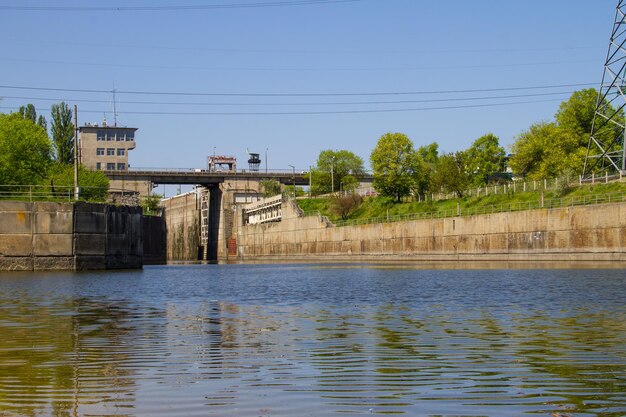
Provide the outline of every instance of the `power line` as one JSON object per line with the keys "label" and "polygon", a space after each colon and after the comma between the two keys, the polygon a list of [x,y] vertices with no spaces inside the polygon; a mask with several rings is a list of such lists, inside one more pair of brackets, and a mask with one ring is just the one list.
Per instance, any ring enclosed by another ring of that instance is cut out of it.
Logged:
{"label": "power line", "polygon": [[[432,103],[441,102],[468,101],[478,101],[496,99],[503,99],[554,96],[571,95],[574,91],[566,91],[564,92],[558,92],[527,94],[495,96],[467,97],[434,99],[410,100],[372,101],[326,102],[293,102],[271,103],[266,102],[256,103],[212,102],[214,103],[200,102],[169,102],[147,101],[123,101],[122,104],[159,105],[217,106],[317,106],[340,105],[364,105],[397,104]],[[63,98],[32,97],[24,96],[0,96],[0,97],[10,99],[59,102],[86,103],[110,103],[110,100],[95,100],[85,99]]]}
{"label": "power line", "polygon": [[316,71],[323,72],[343,72],[348,71],[352,72],[399,71],[433,70],[450,69],[465,69],[498,68],[522,67],[551,65],[576,64],[590,62],[598,62],[594,59],[563,61],[553,61],[489,64],[469,65],[407,66],[385,67],[297,67],[215,67],[193,66],[165,65],[131,64],[119,64],[70,61],[59,61],[30,59],[0,58],[0,61],[63,65],[101,67],[128,68],[155,69],[156,70],[162,69],[167,70],[175,69],[190,70],[213,71],[236,71],[259,72],[312,72]]}
{"label": "power line", "polygon": [[527,47],[487,48],[465,49],[392,49],[391,47],[382,49],[252,49],[230,48],[218,48],[202,46],[190,46],[180,45],[170,46],[151,44],[111,43],[105,43],[58,41],[47,39],[31,40],[13,37],[0,37],[0,42],[27,44],[66,46],[89,48],[113,48],[117,50],[122,49],[149,49],[183,51],[199,51],[229,53],[270,54],[339,54],[343,55],[350,54],[389,54],[393,55],[402,54],[418,55],[435,54],[458,54],[462,53],[475,54],[479,53],[520,52],[556,52],[580,50],[597,50],[597,46],[566,46],[533,48]]}
{"label": "power line", "polygon": [[[224,93],[153,91],[131,91],[115,90],[116,94],[141,95],[187,96],[208,97],[212,96],[219,97],[308,97],[377,96],[412,95],[479,93],[510,91],[537,90],[559,88],[593,86],[597,84],[593,83],[577,83],[575,84],[545,85],[541,86],[510,87],[498,88],[453,90],[410,91],[378,92],[338,93]],[[112,94],[113,90],[81,89],[17,86],[0,85],[0,88],[36,91],[51,91],[62,92],[85,93]]]}
{"label": "power line", "polygon": [[[430,107],[414,108],[390,109],[352,110],[320,111],[282,112],[178,112],[156,111],[128,111],[120,112],[121,114],[144,115],[164,115],[187,116],[263,116],[286,115],[321,115],[344,114],[390,113],[403,112],[409,112],[430,111],[460,109],[477,108],[493,107],[517,105],[561,101],[558,99],[550,99],[546,100],[537,100],[499,103],[481,104],[453,106]],[[81,113],[89,113],[106,114],[110,111],[89,110],[81,110]],[[16,108],[0,107],[4,109],[14,110]]]}
{"label": "power line", "polygon": [[359,2],[364,0],[293,0],[289,1],[264,2],[244,3],[223,4],[203,5],[182,5],[160,6],[0,6],[0,10],[29,11],[78,11],[82,12],[97,11],[166,11],[199,10],[229,9],[252,8],[257,8],[280,7],[310,5]]}

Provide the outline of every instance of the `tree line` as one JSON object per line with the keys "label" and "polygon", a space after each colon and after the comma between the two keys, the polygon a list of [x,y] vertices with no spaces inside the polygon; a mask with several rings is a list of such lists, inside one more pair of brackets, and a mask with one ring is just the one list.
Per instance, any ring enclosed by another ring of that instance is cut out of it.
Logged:
{"label": "tree line", "polygon": [[[513,177],[531,180],[548,179],[566,176],[577,177],[583,170],[592,125],[599,93],[594,89],[584,89],[573,93],[568,100],[561,103],[553,121],[542,121],[534,124],[518,135],[507,154],[496,135],[488,133],[476,139],[467,149],[453,152],[440,152],[437,141],[417,147],[404,133],[386,133],[380,137],[370,156],[375,191],[380,194],[398,201],[407,196],[422,197],[439,192],[454,193],[461,198],[467,189],[510,181]],[[313,195],[353,189],[358,185],[358,177],[365,172],[363,160],[352,152],[345,150],[324,150],[319,155],[316,166],[310,171]],[[613,138],[621,132],[616,125],[606,124],[598,134],[607,138]],[[613,111],[606,102],[603,107],[609,114]],[[618,116],[623,118],[621,111]]]}
{"label": "tree line", "polygon": [[[73,185],[73,176],[75,127],[72,121],[73,112],[65,102],[51,105],[51,119],[49,129],[47,120],[41,115],[37,115],[35,107],[31,104],[20,107],[18,111],[8,114],[0,114],[0,184],[17,186],[26,185],[46,185],[62,187],[68,187]],[[81,166],[79,170],[79,183],[83,186],[103,188],[108,188],[108,180],[104,173],[91,171]],[[89,199],[89,190],[85,189],[82,196]]]}

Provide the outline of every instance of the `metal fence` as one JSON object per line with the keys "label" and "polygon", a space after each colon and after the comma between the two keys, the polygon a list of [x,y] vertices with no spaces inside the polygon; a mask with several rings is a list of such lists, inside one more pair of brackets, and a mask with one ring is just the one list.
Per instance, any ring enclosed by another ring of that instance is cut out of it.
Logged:
{"label": "metal fence", "polygon": [[[493,205],[468,208],[464,208],[459,201],[455,209],[400,215],[390,215],[375,218],[335,221],[334,225],[338,227],[396,222],[418,220],[480,215],[498,213],[528,210],[539,209],[547,209],[568,207],[586,205],[591,205],[613,203],[626,201],[626,194],[625,192],[600,195],[560,198],[560,199],[544,199],[543,196],[537,200],[498,205]],[[308,212],[304,215],[311,216],[320,216],[320,212]]]}
{"label": "metal fence", "polygon": [[37,201],[68,202],[79,200],[84,201],[104,202],[119,199],[123,200],[138,194],[134,191],[111,189],[99,187],[91,187],[87,186],[79,188],[79,196],[75,199],[75,191],[73,186],[30,185],[0,185],[0,200]]}
{"label": "metal fence", "polygon": [[[580,176],[577,178],[557,178],[527,181],[519,180],[515,180],[504,183],[466,189],[461,193],[465,197],[475,197],[537,191],[557,191],[565,187],[574,187],[584,185],[599,184],[603,184],[616,181],[623,181],[624,177],[621,174],[611,175],[606,174],[601,176],[593,176],[589,178],[584,178]],[[428,195],[411,197],[417,201],[441,201],[459,198],[457,192],[429,192]],[[378,195],[377,191],[371,186],[362,186],[355,191],[362,196],[374,196]]]}

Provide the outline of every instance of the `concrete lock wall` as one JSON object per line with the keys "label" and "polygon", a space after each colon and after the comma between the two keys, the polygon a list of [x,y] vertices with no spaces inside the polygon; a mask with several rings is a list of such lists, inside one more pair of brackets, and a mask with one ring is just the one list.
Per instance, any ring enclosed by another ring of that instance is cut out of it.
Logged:
{"label": "concrete lock wall", "polygon": [[167,241],[167,260],[175,260],[179,261],[192,260],[197,260],[200,243],[200,200],[197,192],[192,192],[162,201],[165,212],[165,217]]}
{"label": "concrete lock wall", "polygon": [[553,260],[626,261],[626,202],[606,205],[569,207],[462,217],[343,227],[335,227],[326,223],[322,217],[300,217],[284,214],[290,209],[284,204],[282,222],[239,227],[237,232],[238,258],[244,260],[314,260],[366,260],[371,259],[436,260]]}
{"label": "concrete lock wall", "polygon": [[142,210],[138,207],[115,206],[87,203],[11,202],[0,202],[0,270],[72,270],[97,269],[141,268],[143,264],[143,237]]}

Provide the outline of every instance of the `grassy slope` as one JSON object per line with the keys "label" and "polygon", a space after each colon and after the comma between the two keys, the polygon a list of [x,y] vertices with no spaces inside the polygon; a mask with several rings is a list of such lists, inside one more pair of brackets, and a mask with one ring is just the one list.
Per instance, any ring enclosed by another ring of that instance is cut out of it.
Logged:
{"label": "grassy slope", "polygon": [[[417,202],[395,203],[381,197],[370,197],[365,199],[362,205],[348,217],[354,220],[417,213],[428,213],[450,211],[456,210],[459,201],[463,210],[484,207],[505,205],[539,201],[541,197],[541,191],[533,191],[531,192],[520,192],[508,194],[501,194],[431,202]],[[569,190],[553,191],[546,191],[544,195],[545,200],[576,197],[603,195],[614,193],[626,193],[626,183],[621,183],[587,185],[574,187]],[[330,200],[326,198],[315,198],[298,200],[299,206],[306,212],[318,212],[328,217],[332,221],[338,220],[338,216],[332,214]]]}

